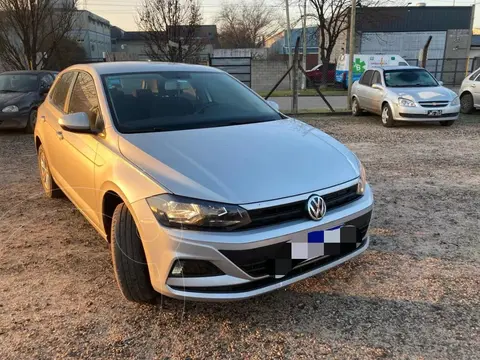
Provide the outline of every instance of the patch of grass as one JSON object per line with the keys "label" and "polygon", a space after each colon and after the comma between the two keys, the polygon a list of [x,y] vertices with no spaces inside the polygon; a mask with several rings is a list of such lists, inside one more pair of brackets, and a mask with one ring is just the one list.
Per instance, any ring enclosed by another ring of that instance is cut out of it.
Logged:
{"label": "patch of grass", "polygon": [[[331,112],[328,108],[316,108],[312,109],[308,109],[300,110],[298,111],[298,115],[307,114],[330,114],[334,115],[338,113],[340,115],[344,115],[342,114],[349,113],[349,115],[351,111],[347,109],[335,109],[335,113]],[[290,111],[292,110],[279,110],[283,113],[287,115],[295,115]]]}
{"label": "patch of grass", "polygon": [[[348,91],[341,89],[324,89],[326,90],[321,90],[322,94],[326,96],[343,96],[347,95]],[[271,97],[288,97],[292,96],[292,90],[277,90],[272,93]],[[299,96],[319,96],[315,89],[307,89],[299,91]],[[267,96],[270,91],[260,91],[256,93],[263,97]]]}

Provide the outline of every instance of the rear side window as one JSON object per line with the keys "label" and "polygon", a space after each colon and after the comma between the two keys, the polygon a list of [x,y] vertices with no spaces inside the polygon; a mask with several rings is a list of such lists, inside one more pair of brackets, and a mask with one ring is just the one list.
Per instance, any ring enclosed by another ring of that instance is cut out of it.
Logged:
{"label": "rear side window", "polygon": [[373,71],[371,70],[367,70],[369,71],[366,71],[360,80],[359,83],[363,85],[370,86],[371,81],[373,73]]}
{"label": "rear side window", "polygon": [[54,105],[63,111],[66,101],[67,94],[74,76],[75,72],[69,72],[64,74],[63,74],[57,83],[52,91],[51,99]]}
{"label": "rear side window", "polygon": [[99,109],[99,104],[94,81],[92,77],[87,73],[83,72],[80,72],[75,82],[70,99],[70,103],[68,113],[86,112],[89,118],[91,125],[94,126],[96,121]]}

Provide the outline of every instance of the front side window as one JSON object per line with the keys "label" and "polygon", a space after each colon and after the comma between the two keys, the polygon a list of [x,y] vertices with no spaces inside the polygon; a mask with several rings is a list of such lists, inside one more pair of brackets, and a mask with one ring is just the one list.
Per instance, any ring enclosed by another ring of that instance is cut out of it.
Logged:
{"label": "front side window", "polygon": [[375,84],[380,84],[381,86],[381,77],[379,72],[377,71],[375,71],[375,72],[372,79],[371,83],[372,85]]}
{"label": "front side window", "polygon": [[34,74],[0,74],[0,92],[31,92],[38,91],[38,75]]}
{"label": "front side window", "polygon": [[73,86],[68,113],[73,113],[84,112],[88,115],[92,128],[94,127],[99,113],[99,104],[94,81],[92,77],[88,73],[80,72]]}
{"label": "front side window", "polygon": [[111,112],[119,131],[129,133],[141,132],[178,130],[222,126],[277,120],[284,118],[250,90],[227,74],[208,72],[170,72],[162,72],[104,75],[103,80]]}
{"label": "front side window", "polygon": [[427,71],[423,69],[400,69],[396,70],[388,70],[384,71],[384,75],[385,83],[387,87],[434,87],[438,86],[438,83],[434,77]]}
{"label": "front side window", "polygon": [[47,75],[42,75],[40,78],[40,88],[43,89],[49,89],[52,84],[54,80],[53,76],[50,74],[45,74]]}
{"label": "front side window", "polygon": [[51,99],[54,105],[58,108],[63,111],[64,107],[65,107],[66,99],[70,86],[76,72],[68,72],[63,74],[56,84],[54,88],[51,92]]}

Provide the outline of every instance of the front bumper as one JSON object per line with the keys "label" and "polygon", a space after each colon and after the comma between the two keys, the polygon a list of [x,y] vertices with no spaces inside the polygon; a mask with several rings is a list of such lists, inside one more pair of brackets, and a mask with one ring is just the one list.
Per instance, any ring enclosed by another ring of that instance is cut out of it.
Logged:
{"label": "front bumper", "polygon": [[[152,286],[156,291],[170,297],[189,300],[198,300],[221,301],[246,299],[281,288],[334,267],[362,253],[369,246],[369,239],[366,234],[361,245],[351,252],[336,256],[325,256],[307,261],[298,265],[283,277],[278,279],[267,275],[256,276],[224,254],[248,251],[252,253],[264,248],[285,243],[295,238],[306,237],[309,232],[329,229],[344,224],[357,224],[363,221],[364,235],[368,227],[373,207],[373,195],[371,189],[367,184],[365,194],[357,200],[327,212],[324,218],[318,222],[303,219],[249,230],[228,232],[203,232],[166,228],[159,225],[145,199],[131,204],[146,254]],[[175,259],[192,259],[209,261],[223,271],[226,275],[202,277],[180,278],[168,277]]]}
{"label": "front bumper", "polygon": [[[436,121],[436,122],[440,121],[457,120],[459,116],[460,110],[460,105],[454,105],[456,106],[449,105],[442,107],[423,107],[418,105],[414,107],[404,107],[397,104],[393,104],[392,110],[394,120],[401,121],[417,121],[421,122]],[[430,111],[441,111],[443,115],[437,116],[429,116],[428,113]]]}
{"label": "front bumper", "polygon": [[0,129],[22,129],[26,127],[27,125],[29,113],[28,111],[26,112],[6,113],[0,112]]}

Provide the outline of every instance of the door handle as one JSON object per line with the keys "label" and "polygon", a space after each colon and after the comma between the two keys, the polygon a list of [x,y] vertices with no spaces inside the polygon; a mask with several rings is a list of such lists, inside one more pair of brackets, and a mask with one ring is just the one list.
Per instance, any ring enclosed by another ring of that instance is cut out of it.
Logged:
{"label": "door handle", "polygon": [[41,116],[41,120],[44,122],[46,122],[46,117],[45,116]]}
{"label": "door handle", "polygon": [[57,131],[56,133],[57,137],[61,140],[63,140],[63,132],[61,131]]}

